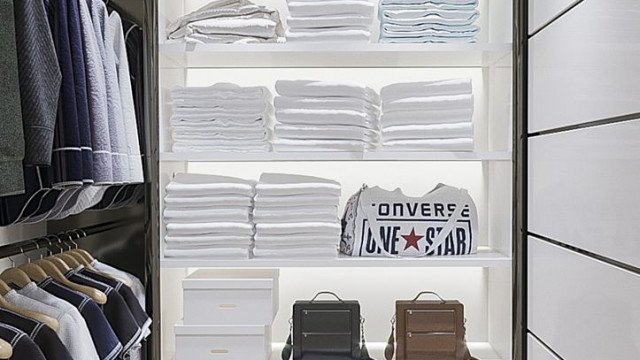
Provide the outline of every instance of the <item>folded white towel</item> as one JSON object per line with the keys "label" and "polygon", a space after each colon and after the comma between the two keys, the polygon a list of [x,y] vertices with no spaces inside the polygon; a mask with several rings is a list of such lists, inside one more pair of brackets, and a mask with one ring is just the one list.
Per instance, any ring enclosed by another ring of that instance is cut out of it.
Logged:
{"label": "folded white towel", "polygon": [[194,145],[178,143],[174,143],[172,147],[173,152],[179,153],[182,152],[268,152],[271,150],[271,146],[267,143],[261,144],[253,144],[246,142],[240,143],[234,146],[230,145]]}
{"label": "folded white towel", "polygon": [[206,19],[193,22],[175,32],[170,35],[170,39],[178,39],[188,37],[194,34],[202,36],[215,35],[230,35],[255,38],[271,39],[278,38],[277,29],[280,25],[280,20],[275,20],[268,17],[260,16],[261,17],[247,18],[238,17],[214,18]]}
{"label": "folded white towel", "polygon": [[236,147],[241,144],[260,144],[266,142],[263,140],[257,140],[245,139],[241,140],[233,139],[197,139],[191,139],[184,141],[176,141],[176,144],[184,143],[190,146],[217,146]]}
{"label": "folded white towel", "polygon": [[398,111],[386,112],[381,117],[381,125],[384,127],[405,125],[428,124],[460,123],[465,122],[471,122],[473,115],[473,111],[472,107],[467,109],[447,110],[436,110],[432,111],[420,110]]}
{"label": "folded white towel", "polygon": [[287,30],[286,35],[287,42],[369,42],[371,38],[371,31],[358,29],[344,30],[338,29],[334,30],[316,31],[310,31],[298,29],[294,30]]}
{"label": "folded white towel", "polygon": [[358,152],[362,152],[374,149],[376,145],[367,141],[357,140],[301,140],[279,139],[275,139],[272,143],[274,151],[279,152]]}
{"label": "folded white towel", "polygon": [[295,243],[312,245],[325,244],[330,244],[337,245],[341,239],[335,237],[335,236],[312,234],[298,233],[300,234],[274,235],[255,235],[255,243],[269,245],[290,244]]}
{"label": "folded white towel", "polygon": [[434,36],[412,37],[387,37],[381,36],[379,43],[397,43],[402,44],[409,43],[413,44],[418,43],[423,43],[427,44],[429,43],[438,44],[461,43],[476,43],[477,41],[476,36],[470,37],[444,37]]}
{"label": "folded white towel", "polygon": [[165,223],[208,222],[242,222],[249,223],[251,220],[251,212],[249,207],[230,207],[227,209],[165,209],[163,214]]}
{"label": "folded white towel", "polygon": [[168,241],[165,245],[165,250],[182,250],[215,249],[247,249],[251,247],[253,243],[241,243],[211,244],[189,243],[168,243]]}
{"label": "folded white towel", "polygon": [[470,24],[466,25],[435,24],[431,23],[423,24],[405,25],[386,23],[382,25],[382,29],[385,34],[408,34],[414,36],[416,35],[421,36],[427,31],[428,35],[430,31],[441,32],[439,31],[455,34],[461,33],[468,36],[471,32],[474,35],[478,33],[480,29],[478,26]]}
{"label": "folded white towel", "polygon": [[418,38],[422,37],[447,38],[474,38],[479,33],[480,29],[479,27],[472,25],[464,27],[455,27],[444,30],[435,29],[435,27],[426,27],[425,29],[415,28],[411,28],[407,29],[403,27],[399,27],[392,25],[383,25],[381,31],[382,36],[386,38]]}
{"label": "folded white towel", "polygon": [[445,2],[440,1],[436,3],[428,0],[424,0],[417,4],[408,5],[406,4],[395,4],[391,3],[387,4],[380,4],[379,8],[381,12],[388,10],[393,10],[416,9],[433,11],[440,10],[467,11],[473,11],[478,8],[478,4],[471,3],[467,4],[452,4]]}
{"label": "folded white towel", "polygon": [[216,175],[187,173],[177,173],[172,180],[166,187],[167,194],[183,195],[224,194],[239,194],[249,197],[253,196],[256,181],[232,177]]}
{"label": "folded white towel", "polygon": [[240,105],[234,108],[225,109],[205,108],[174,108],[172,114],[174,116],[192,116],[197,115],[201,116],[206,115],[212,117],[239,116],[250,117],[258,117],[265,118],[269,117],[272,111],[271,109],[256,111],[252,109],[245,109]]}
{"label": "folded white towel", "polygon": [[395,111],[420,110],[426,110],[430,111],[435,110],[469,109],[474,107],[474,99],[473,95],[468,94],[466,95],[454,95],[444,96],[422,97],[414,97],[404,98],[383,103],[383,113]]}
{"label": "folded white towel", "polygon": [[225,234],[229,234],[238,236],[243,235],[254,235],[254,228],[252,224],[239,222],[211,222],[209,223],[170,223],[166,225],[167,235],[173,236],[188,235],[194,235],[215,234],[220,235]]}
{"label": "folded white towel", "polygon": [[271,132],[263,129],[258,129],[259,131],[220,131],[214,132],[208,131],[203,131],[200,133],[182,133],[174,131],[172,135],[172,139],[177,142],[194,142],[195,145],[201,144],[220,143],[218,140],[231,141],[245,140],[266,141],[271,137]]}
{"label": "folded white towel", "polygon": [[267,87],[261,86],[243,87],[236,84],[228,83],[217,83],[213,85],[205,87],[188,87],[176,86],[171,89],[172,98],[185,98],[206,96],[212,99],[229,100],[235,100],[244,99],[248,100],[263,99],[268,100],[273,96]]}
{"label": "folded white towel", "polygon": [[383,143],[393,140],[406,140],[413,139],[417,140],[422,139],[439,139],[462,138],[473,138],[474,131],[472,122],[468,122],[464,123],[441,124],[425,125],[414,125],[392,126],[383,129],[382,134]]}
{"label": "folded white towel", "polygon": [[322,126],[296,125],[290,125],[276,124],[274,132],[278,138],[289,139],[314,139],[337,140],[361,140],[373,142],[377,141],[378,133],[373,130],[355,126],[342,126],[338,125]]}
{"label": "folded white towel", "polygon": [[476,10],[465,11],[455,10],[433,10],[406,9],[402,10],[382,10],[380,16],[383,24],[411,25],[428,24],[457,25],[472,25],[479,17],[480,13]]}
{"label": "folded white towel", "polygon": [[238,206],[247,207],[252,206],[252,198],[247,196],[233,195],[205,196],[179,196],[167,195],[165,198],[165,203],[167,207],[172,209],[179,208],[215,206]]}
{"label": "folded white towel", "polygon": [[324,245],[325,246],[313,246],[297,248],[281,249],[274,250],[272,249],[261,249],[257,247],[253,250],[254,258],[294,258],[292,259],[301,258],[337,258],[337,247]]}
{"label": "folded white towel", "polygon": [[337,110],[351,110],[360,112],[375,116],[379,113],[379,104],[374,104],[366,100],[357,98],[343,97],[304,98],[283,96],[276,96],[274,99],[275,109],[314,109]]}
{"label": "folded white towel", "polygon": [[320,1],[292,1],[288,3],[289,12],[292,17],[326,16],[345,15],[355,15],[365,17],[372,17],[374,12],[375,7],[374,4],[366,0],[324,0]]}
{"label": "folded white towel", "polygon": [[325,222],[330,222],[335,221],[338,217],[337,211],[330,213],[319,211],[311,211],[307,213],[292,214],[266,213],[262,208],[261,215],[253,215],[253,221],[256,223],[281,223],[304,222],[316,221]]}
{"label": "folded white towel", "polygon": [[221,113],[263,114],[265,114],[271,111],[271,104],[261,99],[255,100],[214,100],[207,98],[200,99],[189,99],[187,100],[173,99],[173,107],[174,113],[183,114],[192,109],[191,114],[196,113],[192,110],[195,110],[201,113],[208,113],[212,114]]}
{"label": "folded white towel", "polygon": [[217,235],[211,234],[209,235],[198,235],[176,236],[165,236],[165,243],[172,244],[176,247],[216,245],[216,246],[223,245],[229,245],[236,246],[240,245],[245,246],[250,246],[253,242],[253,235],[232,235],[228,234],[222,235]]}
{"label": "folded white towel", "polygon": [[478,0],[381,0],[379,5],[404,5],[402,6],[411,5],[417,5],[438,4],[457,5],[455,6],[464,5],[473,5],[478,6]]}
{"label": "folded white towel", "polygon": [[373,16],[336,15],[338,16],[324,16],[320,17],[316,16],[302,17],[289,17],[287,20],[288,29],[299,29],[322,28],[334,28],[352,26],[359,26],[369,28],[373,21]]}
{"label": "folded white towel", "polygon": [[226,125],[231,126],[241,126],[245,125],[260,126],[268,122],[269,117],[264,114],[249,115],[237,114],[207,114],[177,115],[173,114],[170,119],[170,124],[174,127],[183,125],[186,126],[222,126]]}
{"label": "folded white towel", "polygon": [[384,142],[382,146],[383,149],[389,151],[473,151],[474,147],[474,142],[473,138],[460,138],[456,139],[441,139],[419,140],[396,140]]}
{"label": "folded white towel", "polygon": [[351,125],[365,127],[373,126],[378,123],[378,119],[366,113],[360,112],[353,110],[338,110],[316,109],[278,109],[276,112],[276,120],[284,124],[302,124]]}
{"label": "folded white towel", "polygon": [[337,220],[333,222],[313,222],[291,223],[261,223],[255,224],[256,228],[256,234],[265,235],[274,235],[283,234],[302,233],[332,235],[339,236],[341,229],[341,225]]}
{"label": "folded white towel", "polygon": [[291,174],[269,173],[263,173],[255,187],[257,195],[265,196],[296,195],[326,195],[339,197],[341,194],[341,184],[336,181],[324,178],[303,175]]}
{"label": "folded white towel", "polygon": [[400,83],[393,84],[383,87],[380,92],[381,100],[383,104],[400,99],[418,96],[420,97],[458,95],[465,95],[473,93],[472,84],[472,79],[452,79],[432,81],[422,82]]}
{"label": "folded white towel", "polygon": [[272,206],[278,206],[285,207],[289,205],[298,206],[317,204],[319,206],[337,206],[339,203],[340,196],[333,194],[318,194],[286,195],[273,195],[275,196],[258,194],[255,197],[255,208],[262,208]]}
{"label": "folded white towel", "polygon": [[286,216],[299,215],[312,212],[318,212],[330,214],[337,214],[338,212],[337,204],[331,205],[326,205],[312,204],[310,205],[296,205],[283,207],[277,206],[266,206],[260,205],[253,210],[254,217],[256,216],[260,217],[271,216]]}
{"label": "folded white towel", "polygon": [[180,249],[164,249],[164,255],[167,258],[177,258],[200,259],[244,259],[249,257],[249,247],[244,247],[240,248],[199,248],[186,250]]}
{"label": "folded white towel", "polygon": [[333,98],[338,97],[355,98],[365,100],[374,104],[379,104],[379,97],[374,90],[360,85],[356,83],[320,81],[312,80],[278,80],[275,85],[277,93],[284,96],[303,98],[306,97],[328,97]]}

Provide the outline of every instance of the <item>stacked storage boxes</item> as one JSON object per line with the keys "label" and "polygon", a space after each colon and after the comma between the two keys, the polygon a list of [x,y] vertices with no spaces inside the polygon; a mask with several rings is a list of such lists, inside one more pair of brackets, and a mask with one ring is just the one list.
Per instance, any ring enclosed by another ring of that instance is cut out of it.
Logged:
{"label": "stacked storage boxes", "polygon": [[229,360],[268,360],[271,355],[271,327],[278,310],[278,287],[279,270],[199,270],[183,280],[184,302],[184,320],[175,326],[176,342],[176,360],[202,360],[220,357]]}

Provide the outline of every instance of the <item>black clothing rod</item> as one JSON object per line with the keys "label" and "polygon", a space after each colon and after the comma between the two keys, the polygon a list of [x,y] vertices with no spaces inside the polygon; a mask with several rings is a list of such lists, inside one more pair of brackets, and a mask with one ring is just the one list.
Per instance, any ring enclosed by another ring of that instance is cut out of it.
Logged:
{"label": "black clothing rod", "polygon": [[6,245],[0,247],[0,259],[18,255],[39,249],[46,249],[51,245],[60,244],[59,238],[63,244],[69,244],[71,240],[76,242],[93,235],[105,232],[129,225],[135,221],[129,220],[120,220],[116,221],[111,221],[85,227],[73,229],[56,234],[50,234]]}

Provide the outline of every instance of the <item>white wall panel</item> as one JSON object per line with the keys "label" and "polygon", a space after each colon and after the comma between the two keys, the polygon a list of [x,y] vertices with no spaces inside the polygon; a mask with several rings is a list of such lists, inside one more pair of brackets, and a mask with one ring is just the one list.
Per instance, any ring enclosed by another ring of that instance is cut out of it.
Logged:
{"label": "white wall panel", "polygon": [[532,0],[528,2],[529,28],[529,34],[533,33],[563,11],[579,1],[580,0]]}
{"label": "white wall panel", "polygon": [[534,238],[529,237],[528,284],[528,298],[529,329],[565,360],[640,359],[640,288],[640,275],[635,274]]}
{"label": "white wall panel", "polygon": [[536,35],[530,40],[529,67],[529,131],[533,132],[638,112],[640,111],[640,84],[637,80],[640,76],[640,22],[637,17],[640,12],[640,0],[586,0]]}
{"label": "white wall panel", "polygon": [[613,124],[530,138],[529,159],[529,231],[623,262],[640,267],[640,220],[640,191],[639,187],[640,171],[640,120]]}
{"label": "white wall panel", "polygon": [[528,337],[528,360],[561,360],[551,352],[542,344],[536,339],[530,335]]}

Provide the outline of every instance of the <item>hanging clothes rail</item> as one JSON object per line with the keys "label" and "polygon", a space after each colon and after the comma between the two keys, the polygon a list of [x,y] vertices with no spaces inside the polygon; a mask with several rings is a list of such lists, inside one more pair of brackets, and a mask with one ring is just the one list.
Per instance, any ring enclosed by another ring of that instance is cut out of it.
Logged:
{"label": "hanging clothes rail", "polygon": [[21,241],[0,247],[0,259],[9,257],[48,247],[48,246],[68,242],[77,242],[85,238],[105,232],[123,227],[134,223],[137,220],[124,220],[112,221],[70,230],[56,234],[51,234]]}

